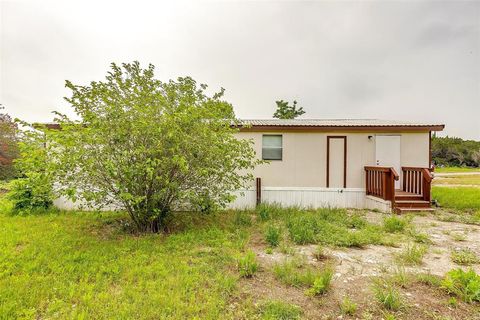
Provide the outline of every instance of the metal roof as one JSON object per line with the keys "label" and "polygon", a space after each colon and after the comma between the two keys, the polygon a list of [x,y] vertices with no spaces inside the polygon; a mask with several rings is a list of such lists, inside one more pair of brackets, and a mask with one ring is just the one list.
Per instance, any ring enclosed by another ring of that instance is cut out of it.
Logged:
{"label": "metal roof", "polygon": [[241,119],[240,121],[242,125],[251,126],[271,126],[294,127],[444,127],[444,124],[440,124],[421,122],[416,122],[393,120],[367,119],[284,119]]}

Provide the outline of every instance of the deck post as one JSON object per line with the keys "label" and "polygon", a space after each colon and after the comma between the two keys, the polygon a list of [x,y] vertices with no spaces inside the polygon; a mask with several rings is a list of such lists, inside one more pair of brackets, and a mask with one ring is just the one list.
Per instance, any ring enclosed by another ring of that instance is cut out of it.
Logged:
{"label": "deck post", "polygon": [[257,177],[256,180],[256,204],[257,206],[261,204],[261,178]]}

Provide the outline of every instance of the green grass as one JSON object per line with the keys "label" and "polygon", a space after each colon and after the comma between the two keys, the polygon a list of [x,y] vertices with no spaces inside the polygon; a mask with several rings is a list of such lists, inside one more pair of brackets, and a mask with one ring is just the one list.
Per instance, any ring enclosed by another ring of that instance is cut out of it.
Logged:
{"label": "green grass", "polygon": [[351,300],[348,296],[345,296],[339,304],[341,312],[346,315],[353,316],[356,312],[357,308],[357,304]]}
{"label": "green grass", "polygon": [[410,222],[407,218],[401,218],[393,215],[391,216],[385,217],[383,221],[383,224],[385,231],[390,233],[403,232],[407,226]]}
{"label": "green grass", "polygon": [[281,229],[277,226],[270,224],[266,227],[265,234],[265,238],[266,242],[271,246],[269,247],[276,247],[279,245],[281,238]]}
{"label": "green grass", "polygon": [[369,244],[382,244],[386,243],[386,239],[381,227],[367,222],[363,217],[357,214],[349,215],[345,209],[319,209],[312,211],[300,211],[293,215],[289,216],[284,219],[292,241],[297,244],[315,244],[332,245],[342,247],[363,247]]}
{"label": "green grass", "polygon": [[273,271],[275,278],[284,284],[299,288],[300,287],[313,286],[315,279],[321,276],[321,271],[311,266],[307,266],[304,261],[296,257],[274,265],[273,267]]}
{"label": "green grass", "polygon": [[248,238],[248,231],[235,225],[235,217],[228,213],[210,216],[182,214],[183,223],[170,235],[134,235],[120,231],[124,215],[117,213],[67,213],[29,216],[0,216],[0,319],[30,319],[58,318],[69,319],[130,319],[172,319],[189,318],[216,319],[225,314],[231,296],[235,291],[238,274],[235,270],[236,262],[235,257],[241,253]]}
{"label": "green grass", "polygon": [[404,304],[403,299],[400,293],[393,285],[381,280],[382,279],[378,279],[373,282],[373,289],[374,295],[377,301],[387,310],[396,311],[402,308]]}
{"label": "green grass", "polygon": [[462,249],[460,250],[455,250],[451,252],[451,258],[454,263],[461,265],[470,265],[480,263],[480,259],[472,250],[468,249]]}
{"label": "green grass", "polygon": [[403,265],[421,265],[423,261],[423,258],[426,253],[427,249],[426,246],[422,245],[414,244],[408,244],[401,252],[397,254],[395,258],[396,258],[397,263],[399,263]]}
{"label": "green grass", "polygon": [[474,186],[472,185],[480,186],[480,171],[479,174],[472,175],[468,175],[448,176],[438,177],[433,180],[435,185],[469,185]]}
{"label": "green grass", "polygon": [[441,207],[462,210],[466,210],[475,211],[480,210],[480,188],[476,187],[432,187],[432,199],[436,199]]}
{"label": "green grass", "polygon": [[241,277],[251,277],[258,271],[259,265],[256,259],[256,254],[252,251],[248,251],[247,253],[239,258],[238,259],[238,269]]}
{"label": "green grass", "polygon": [[262,306],[262,320],[293,320],[300,319],[302,314],[302,309],[298,306],[291,304],[285,303],[281,301],[269,301]]}
{"label": "green grass", "polygon": [[442,173],[448,173],[467,172],[480,172],[480,168],[461,167],[437,167],[436,169],[435,167],[435,172]]}

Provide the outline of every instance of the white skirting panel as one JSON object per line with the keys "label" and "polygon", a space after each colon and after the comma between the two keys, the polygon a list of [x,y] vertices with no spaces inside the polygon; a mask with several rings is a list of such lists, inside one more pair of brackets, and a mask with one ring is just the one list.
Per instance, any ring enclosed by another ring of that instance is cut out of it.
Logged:
{"label": "white skirting panel", "polygon": [[[262,187],[261,197],[263,203],[277,203],[283,206],[296,206],[306,208],[332,207],[345,208],[366,208],[366,198],[365,189],[359,188],[311,188],[289,187]],[[236,192],[237,198],[229,207],[235,209],[254,208],[256,203],[256,190],[243,190],[244,196],[240,195],[240,191]]]}
{"label": "white skirting panel", "polygon": [[[261,193],[262,203],[276,203],[286,207],[293,206],[304,208],[335,207],[340,208],[362,208],[377,209],[388,213],[391,209],[390,202],[370,196],[366,196],[365,189],[357,188],[310,188],[288,187],[263,187]],[[256,190],[240,190],[233,193],[236,195],[235,201],[229,204],[227,208],[234,209],[253,209],[256,205]],[[77,209],[84,209],[88,210],[88,208],[82,208],[82,203],[78,202],[74,203],[63,197],[54,200],[54,205],[59,208],[68,210]],[[101,210],[116,210],[121,209],[121,206],[111,205]]]}

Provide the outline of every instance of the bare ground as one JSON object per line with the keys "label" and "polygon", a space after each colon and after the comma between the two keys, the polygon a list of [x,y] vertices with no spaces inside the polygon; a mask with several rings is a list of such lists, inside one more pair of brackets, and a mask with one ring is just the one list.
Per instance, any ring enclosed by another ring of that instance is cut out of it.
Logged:
{"label": "bare ground", "polygon": [[[380,319],[385,317],[387,313],[374,299],[371,287],[373,277],[387,277],[400,269],[395,260],[395,255],[408,243],[402,243],[397,247],[371,245],[361,249],[355,248],[328,248],[326,251],[329,257],[328,262],[334,264],[335,272],[332,288],[326,295],[319,297],[310,297],[304,294],[305,289],[285,285],[276,280],[271,270],[273,265],[290,257],[276,249],[270,254],[265,253],[267,247],[260,234],[254,234],[249,246],[256,253],[262,267],[254,278],[241,280],[242,295],[256,304],[269,300],[279,300],[301,306],[304,319],[340,319],[349,317],[340,313],[339,303],[347,295],[358,305],[358,310],[353,318],[364,319]],[[451,222],[443,222],[436,219],[434,214],[422,216],[415,216],[412,222],[418,231],[428,234],[432,242],[420,266],[401,267],[409,274],[427,273],[443,277],[450,269],[459,268],[467,269],[468,267],[457,265],[451,261],[451,251],[463,248],[468,248],[480,256],[480,226]],[[454,307],[447,304],[449,296],[440,289],[417,282],[413,282],[400,290],[406,304],[400,311],[394,312],[396,319],[480,319],[480,304],[468,304],[460,302]],[[325,261],[317,261],[314,256],[315,245],[293,246],[296,253],[305,257],[308,264],[321,268]],[[365,215],[369,221],[378,223],[382,221],[382,213],[369,212]],[[480,274],[480,264],[470,266]]]}

